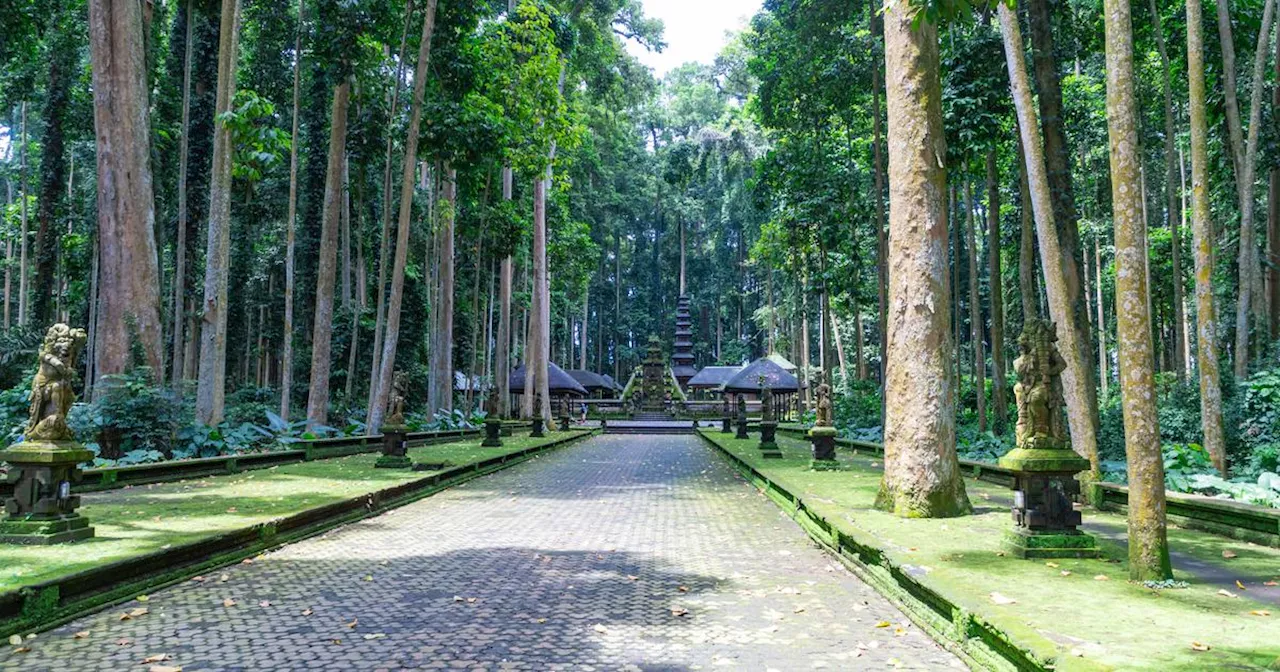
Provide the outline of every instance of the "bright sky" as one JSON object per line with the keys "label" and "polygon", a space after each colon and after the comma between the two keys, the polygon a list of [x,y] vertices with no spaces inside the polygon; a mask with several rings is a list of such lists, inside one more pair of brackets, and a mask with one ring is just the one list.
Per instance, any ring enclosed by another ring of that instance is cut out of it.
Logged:
{"label": "bright sky", "polygon": [[662,53],[651,53],[632,41],[628,43],[629,50],[644,64],[650,66],[660,78],[670,70],[689,61],[711,63],[726,41],[725,33],[740,30],[762,5],[762,0],[642,0],[646,16],[662,19],[665,25],[664,38],[667,46]]}

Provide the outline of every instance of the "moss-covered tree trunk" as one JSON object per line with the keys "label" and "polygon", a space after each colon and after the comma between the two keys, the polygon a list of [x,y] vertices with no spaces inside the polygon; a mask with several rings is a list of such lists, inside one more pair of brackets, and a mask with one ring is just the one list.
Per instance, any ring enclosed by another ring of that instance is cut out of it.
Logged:
{"label": "moss-covered tree trunk", "polygon": [[379,364],[376,393],[369,409],[368,432],[379,432],[385,413],[394,373],[409,242],[409,230],[412,210],[422,110],[428,72],[437,0],[428,0],[424,16],[419,52],[414,73],[414,90],[402,164],[401,189],[397,225],[397,236],[387,306],[386,322]]}
{"label": "moss-covered tree trunk", "polygon": [[196,403],[197,420],[208,427],[221,423],[224,416],[227,347],[228,291],[230,263],[232,166],[234,152],[230,128],[216,118],[230,111],[236,90],[240,0],[229,0],[223,3],[220,26],[218,79],[209,202],[209,217],[201,327],[198,384]]}
{"label": "moss-covered tree trunk", "polygon": [[1056,323],[1062,353],[1067,365],[1062,376],[1073,450],[1090,460],[1093,476],[1099,473],[1096,434],[1096,418],[1089,352],[1080,345],[1081,334],[1073,327],[1074,305],[1070,289],[1072,272],[1066,265],[1055,220],[1055,212],[1045,160],[1045,154],[1026,68],[1021,33],[1015,9],[999,2],[998,10],[1014,102],[1026,160],[1025,164],[1039,247],[1044,280],[1051,318]]}
{"label": "moss-covered tree trunk", "polygon": [[996,154],[994,150],[988,152],[986,159],[988,196],[987,209],[987,248],[991,319],[990,332],[992,355],[994,424],[998,431],[1004,431],[1006,423],[1007,405],[1005,371],[1003,298],[999,212],[1000,202]]}
{"label": "moss-covered tree trunk", "polygon": [[327,174],[325,186],[314,311],[311,366],[307,413],[307,428],[312,431],[328,422],[333,320],[341,216],[342,184],[346,154],[347,119],[350,99],[351,81],[345,78],[334,88],[331,114]]}
{"label": "moss-covered tree trunk", "polygon": [[293,371],[294,298],[296,281],[295,267],[297,203],[298,199],[298,160],[301,65],[301,43],[304,26],[304,0],[298,0],[298,23],[295,38],[295,58],[293,74],[293,100],[291,125],[290,174],[286,229],[286,249],[283,329],[282,331],[280,417],[286,420],[290,418]]}
{"label": "moss-covered tree trunk", "polygon": [[1155,397],[1153,347],[1151,338],[1147,278],[1144,267],[1146,248],[1141,181],[1141,160],[1134,81],[1133,43],[1129,0],[1103,0],[1106,43],[1107,113],[1116,261],[1116,298],[1117,340],[1129,481],[1128,504],[1128,543],[1131,580],[1164,580],[1172,577],[1166,535],[1165,484]]}
{"label": "moss-covered tree trunk", "polygon": [[[885,371],[887,346],[888,274],[888,240],[885,222],[884,194],[885,190],[884,179],[883,134],[880,103],[883,86],[883,78],[880,69],[880,55],[872,51],[872,104],[874,192],[873,196],[875,217],[878,283],[877,293],[878,325],[881,364],[879,375],[882,386],[885,380]],[[874,3],[867,3],[874,45],[878,47],[883,37],[883,23],[875,10]],[[859,332],[858,339],[860,344],[863,335]]]}
{"label": "moss-covered tree trunk", "polygon": [[439,223],[439,255],[438,300],[432,307],[433,327],[431,337],[433,345],[430,355],[428,389],[428,414],[453,411],[453,325],[455,296],[454,229],[456,206],[457,172],[446,163],[442,172],[440,205],[438,213]]}
{"label": "moss-covered tree trunk", "polygon": [[983,432],[987,431],[987,420],[985,386],[985,377],[986,371],[983,332],[983,323],[980,298],[980,274],[978,261],[976,229],[972,183],[966,179],[965,186],[965,203],[964,234],[966,238],[968,274],[970,335],[974,369],[974,385],[979,431]]}
{"label": "moss-covered tree trunk", "polygon": [[942,124],[937,28],[926,20],[913,29],[913,18],[901,2],[884,13],[885,28],[889,157],[890,232],[888,254],[889,297],[885,435],[885,471],[875,506],[905,517],[943,517],[967,514],[970,509],[955,450],[955,392],[951,377],[951,340],[948,307],[951,289],[948,275],[945,146]]}
{"label": "moss-covered tree trunk", "polygon": [[144,50],[145,37],[141,3],[92,0],[89,4],[89,35],[92,70],[97,163],[97,197],[100,300],[98,309],[94,355],[95,384],[104,376],[125,372],[132,362],[133,347],[137,347],[155,376],[160,375],[162,358],[158,257],[154,235],[154,205],[149,151],[150,125]]}
{"label": "moss-covered tree trunk", "polygon": [[1205,59],[1201,0],[1187,0],[1186,9],[1188,30],[1187,39],[1191,162],[1192,166],[1192,195],[1191,199],[1197,342],[1197,366],[1199,374],[1201,409],[1202,442],[1218,470],[1226,475],[1225,448],[1222,419],[1222,403],[1219,377],[1217,343],[1217,322],[1212,281],[1214,236],[1209,201],[1209,179],[1208,126],[1206,106]]}
{"label": "moss-covered tree trunk", "polygon": [[1183,310],[1183,294],[1180,219],[1180,200],[1176,186],[1179,182],[1177,160],[1175,154],[1175,129],[1172,86],[1172,72],[1167,47],[1163,33],[1162,21],[1156,0],[1149,0],[1149,6],[1152,17],[1152,27],[1162,67],[1161,85],[1164,105],[1164,139],[1163,146],[1166,174],[1165,188],[1166,202],[1166,222],[1171,236],[1172,292],[1172,361],[1175,372],[1180,380],[1185,378],[1187,368],[1184,359],[1185,348],[1183,340],[1185,316]]}
{"label": "moss-covered tree trunk", "polygon": [[1019,280],[1020,300],[1023,323],[1038,315],[1039,292],[1036,281],[1036,271],[1035,264],[1036,246],[1033,210],[1027,176],[1025,154],[1019,129],[1018,134],[1018,160],[1020,203],[1019,211],[1020,215]]}

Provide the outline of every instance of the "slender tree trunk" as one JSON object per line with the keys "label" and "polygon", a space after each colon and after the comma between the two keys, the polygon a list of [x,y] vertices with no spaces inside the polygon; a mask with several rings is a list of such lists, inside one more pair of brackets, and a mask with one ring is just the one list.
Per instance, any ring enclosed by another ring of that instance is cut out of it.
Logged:
{"label": "slender tree trunk", "polygon": [[1152,26],[1162,67],[1162,79],[1161,83],[1164,105],[1164,155],[1166,171],[1165,191],[1166,195],[1166,222],[1171,235],[1171,255],[1173,279],[1172,312],[1174,321],[1172,354],[1173,366],[1180,381],[1185,378],[1182,336],[1185,318],[1182,307],[1183,299],[1183,290],[1181,264],[1181,237],[1178,225],[1180,218],[1180,200],[1175,187],[1178,182],[1178,169],[1176,164],[1174,140],[1175,136],[1175,127],[1172,88],[1172,75],[1169,57],[1163,33],[1161,16],[1156,0],[1149,0],[1149,6],[1152,16]]}
{"label": "slender tree trunk", "polygon": [[154,228],[154,211],[150,165],[150,126],[144,46],[145,36],[141,3],[89,0],[89,29],[97,158],[97,201],[100,254],[100,301],[95,339],[94,365],[95,385],[105,375],[120,374],[129,368],[133,346],[138,347],[153,376],[161,376],[162,350],[158,264]]}
{"label": "slender tree trunk", "polygon": [[985,432],[987,428],[985,381],[986,374],[982,316],[979,290],[980,278],[975,230],[976,226],[974,213],[975,207],[971,182],[966,178],[965,185],[965,206],[964,231],[967,239],[970,335],[974,367],[974,386],[979,426],[979,431]]}
{"label": "slender tree trunk", "polygon": [[988,199],[987,206],[987,225],[988,267],[991,321],[990,331],[991,339],[993,382],[993,399],[996,429],[1001,432],[1005,429],[1007,408],[1005,368],[1005,355],[1003,339],[1004,323],[1003,291],[1000,254],[1001,250],[999,211],[1000,201],[997,164],[995,150],[990,150],[986,158]]}
{"label": "slender tree trunk", "polygon": [[[883,392],[886,375],[888,340],[888,242],[884,201],[885,186],[884,181],[885,177],[883,151],[883,130],[880,103],[883,84],[883,78],[880,68],[881,59],[874,50],[871,58],[872,68],[873,166],[875,228],[876,232],[878,287],[877,295],[878,327],[881,365],[878,373]],[[883,40],[883,24],[876,11],[873,3],[868,3],[868,9],[874,46],[879,47]],[[861,372],[865,365],[860,357],[859,368]],[[858,341],[861,345],[863,336],[860,330]]]}
{"label": "slender tree trunk", "polygon": [[1223,56],[1223,83],[1225,108],[1237,188],[1237,204],[1240,215],[1238,266],[1239,273],[1234,368],[1237,379],[1244,379],[1248,373],[1249,321],[1257,262],[1257,253],[1253,232],[1254,190],[1258,145],[1260,134],[1262,93],[1267,54],[1275,6],[1275,0],[1265,0],[1262,23],[1259,33],[1254,61],[1250,105],[1250,121],[1246,139],[1242,129],[1236,83],[1236,64],[1228,0],[1220,0],[1217,5],[1218,28]]}
{"label": "slender tree trunk", "polygon": [[175,395],[183,392],[183,347],[185,343],[184,329],[186,317],[184,313],[186,288],[187,231],[189,214],[188,201],[188,179],[190,136],[190,111],[193,64],[195,0],[187,0],[185,22],[185,42],[179,158],[177,221],[173,291],[171,310],[173,330],[171,385]]}
{"label": "slender tree trunk", "polygon": [[390,235],[391,205],[393,197],[393,158],[394,136],[390,131],[395,122],[406,60],[407,39],[413,12],[413,0],[407,0],[404,26],[398,56],[398,62],[388,115],[388,131],[384,159],[383,200],[378,270],[377,296],[374,333],[367,408],[372,410],[377,392],[381,356],[384,342],[387,294],[387,283],[390,249]]}
{"label": "slender tree trunk", "polygon": [[[44,129],[40,151],[39,190],[35,239],[34,285],[30,300],[29,317],[38,327],[51,324],[58,319],[57,307],[62,301],[56,277],[59,243],[58,224],[60,204],[66,185],[67,162],[64,124],[75,73],[75,50],[67,47],[62,28],[54,27],[46,41],[51,52],[48,56],[46,98],[43,113]],[[157,371],[156,375],[163,379],[164,371]]]}
{"label": "slender tree trunk", "polygon": [[280,417],[287,421],[290,417],[293,371],[294,310],[295,278],[296,228],[298,189],[298,158],[300,97],[301,45],[304,26],[304,0],[298,0],[298,22],[295,38],[292,121],[290,159],[290,176],[286,231],[286,246],[284,308],[282,335],[282,347],[281,396],[279,410]]}
{"label": "slender tree trunk", "polygon": [[27,118],[27,104],[24,100],[20,105],[21,130],[19,151],[20,161],[20,181],[21,189],[20,212],[18,320],[18,325],[24,327],[28,325],[29,287],[28,247],[29,231],[28,215],[29,185],[27,171],[28,129]]}
{"label": "slender tree trunk", "polygon": [[1096,279],[1095,285],[1096,289],[1097,331],[1098,345],[1099,375],[1102,398],[1107,398],[1109,393],[1110,363],[1107,350],[1107,334],[1105,318],[1102,285],[1102,260],[1099,241],[1095,237],[1094,246],[1094,267]]}
{"label": "slender tree trunk", "polygon": [[1091,462],[1091,478],[1096,478],[1100,468],[1097,451],[1095,397],[1091,390],[1092,378],[1087,352],[1083,349],[1078,331],[1071,327],[1074,306],[1069,288],[1071,271],[1066,268],[1066,258],[1061,248],[1047,172],[1044,152],[1028,79],[1021,34],[1015,10],[1000,2],[998,8],[1013,96],[1023,143],[1031,202],[1036,222],[1044,280],[1049,300],[1050,315],[1056,323],[1066,365],[1062,378],[1073,448]]}
{"label": "slender tree trunk", "polygon": [[[526,415],[537,413],[544,419],[552,417],[549,395],[548,366],[551,351],[550,332],[549,280],[546,251],[546,191],[548,187],[550,167],[546,176],[540,176],[534,184],[533,281],[531,315],[525,385]],[[534,407],[535,399],[540,403]]]}
{"label": "slender tree trunk", "polygon": [[340,188],[340,239],[342,267],[341,272],[341,291],[342,311],[347,312],[353,312],[353,305],[352,273],[353,267],[351,249],[352,245],[350,192],[349,157],[344,157]]}
{"label": "slender tree trunk", "polygon": [[[5,267],[3,298],[3,324],[5,331],[11,330],[12,326],[11,301],[12,295],[12,272],[14,252],[12,237],[6,233],[5,250]],[[13,186],[11,180],[6,180],[6,211],[12,206],[13,196]]]}
{"label": "slender tree trunk", "polygon": [[587,362],[588,340],[587,332],[589,321],[589,301],[590,293],[589,286],[583,297],[583,316],[582,318],[580,338],[579,368],[584,370],[588,369]]}
{"label": "slender tree trunk", "polygon": [[443,170],[443,179],[441,184],[442,204],[439,217],[440,225],[439,233],[440,249],[438,258],[440,270],[437,302],[433,307],[434,334],[433,341],[435,345],[431,352],[428,394],[428,413],[452,412],[454,383],[452,362],[453,350],[454,282],[454,227],[456,211],[457,172],[446,163]]}
{"label": "slender tree trunk", "polygon": [[416,158],[421,125],[422,107],[428,71],[437,0],[428,0],[424,18],[420,48],[414,73],[414,91],[404,153],[396,242],[382,351],[380,358],[376,395],[368,413],[368,432],[380,431],[387,404],[395,367],[395,356],[398,343],[404,280],[409,240],[409,228],[412,212]]}
{"label": "slender tree trunk", "polygon": [[[1280,165],[1273,165],[1269,172],[1267,235],[1266,245],[1267,255],[1266,287],[1265,292],[1268,315],[1268,335],[1273,340],[1280,335]],[[1280,40],[1277,40],[1274,72],[1276,80],[1280,82]],[[1280,110],[1280,86],[1275,86],[1272,92],[1272,110]]]}
{"label": "slender tree trunk", "polygon": [[1206,94],[1202,5],[1200,0],[1187,0],[1189,109],[1190,117],[1192,180],[1191,198],[1198,365],[1201,407],[1202,441],[1214,464],[1223,476],[1227,475],[1217,344],[1217,322],[1212,281],[1214,236],[1209,199],[1209,181],[1208,126],[1206,108]]}
{"label": "slender tree trunk", "polygon": [[[1028,4],[1028,22],[1033,50],[1034,72],[1040,116],[1042,146],[1034,150],[1042,153],[1061,261],[1053,264],[1059,267],[1069,311],[1061,314],[1051,309],[1052,318],[1062,330],[1070,327],[1074,332],[1070,345],[1078,351],[1068,360],[1080,363],[1079,375],[1082,381],[1077,390],[1085,395],[1085,404],[1091,418],[1086,445],[1093,446],[1097,423],[1097,401],[1090,364],[1091,358],[1089,337],[1082,290],[1081,249],[1071,176],[1068,145],[1065,133],[1061,85],[1056,63],[1050,17],[1050,0],[1030,0]],[[1071,426],[1074,437],[1078,431],[1074,422]],[[1064,339],[1062,345],[1069,346]]]}
{"label": "slender tree trunk", "polygon": [[307,412],[307,426],[310,431],[327,424],[330,396],[330,375],[332,364],[332,339],[334,304],[341,211],[342,183],[346,153],[347,118],[351,87],[350,81],[345,79],[334,87],[330,121],[330,133],[319,252],[312,343],[312,353]]}
{"label": "slender tree trunk", "polygon": [[[615,259],[614,276],[614,286],[615,302],[613,315],[612,342],[613,376],[616,382],[623,384],[619,379],[621,375],[620,347],[621,337],[621,240],[619,225],[615,225],[614,232],[614,255]],[[720,357],[721,350],[720,345],[722,327],[717,312],[717,357]]]}
{"label": "slender tree trunk", "polygon": [[[513,256],[508,254],[501,260],[499,287],[499,312],[495,358],[495,380],[498,390],[498,413],[501,418],[511,417],[510,400],[510,369],[512,354],[511,346],[512,342],[512,291],[514,264]],[[511,167],[504,167],[502,174],[503,201],[511,201],[513,193],[513,175]]]}
{"label": "slender tree trunk", "polygon": [[[228,303],[228,288],[230,260],[232,169],[233,149],[230,128],[224,123],[215,120],[212,173],[210,183],[209,216],[201,332],[201,346],[196,411],[198,421],[207,426],[219,425],[223,420],[226,382],[227,320],[230,307]],[[230,112],[235,93],[240,5],[239,0],[223,1],[220,32],[217,99],[215,116]]]}
{"label": "slender tree trunk", "polygon": [[[96,368],[97,356],[97,340],[100,299],[99,287],[100,281],[101,240],[95,235],[92,240],[93,250],[89,280],[87,338],[88,355],[86,359],[86,381],[96,381],[98,376]],[[86,384],[83,397],[86,403],[92,402],[94,395],[94,385]],[[12,245],[9,249],[9,257],[12,258]]]}
{"label": "slender tree trunk", "polygon": [[1036,251],[1035,230],[1031,200],[1026,168],[1027,164],[1020,131],[1018,138],[1018,155],[1020,199],[1020,221],[1019,280],[1020,295],[1023,324],[1038,315],[1037,305],[1039,292],[1036,281],[1035,257]]}
{"label": "slender tree trunk", "polygon": [[900,3],[885,10],[886,72],[893,74],[887,85],[889,156],[890,234],[888,251],[890,294],[894,299],[888,322],[884,475],[875,506],[904,517],[943,517],[967,514],[970,509],[955,450],[955,391],[951,382],[951,338],[948,311],[950,288],[945,250],[947,237],[945,143],[942,124],[937,27],[925,20],[913,29],[913,16]]}
{"label": "slender tree trunk", "polygon": [[1126,450],[1129,478],[1128,541],[1131,581],[1171,579],[1172,575],[1166,536],[1165,483],[1156,408],[1153,359],[1146,279],[1142,267],[1147,249],[1141,221],[1140,152],[1134,84],[1130,0],[1104,0],[1106,38],[1107,114],[1110,143],[1113,212],[1117,266],[1116,281],[1117,326]]}

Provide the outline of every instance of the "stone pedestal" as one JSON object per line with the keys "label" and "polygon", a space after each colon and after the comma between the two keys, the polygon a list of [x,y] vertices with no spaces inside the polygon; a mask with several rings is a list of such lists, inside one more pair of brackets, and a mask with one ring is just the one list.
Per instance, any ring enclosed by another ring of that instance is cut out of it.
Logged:
{"label": "stone pedestal", "polygon": [[485,419],[485,437],[481,444],[484,447],[501,447],[503,443],[500,437],[502,428],[502,421],[498,418]]}
{"label": "stone pedestal", "polygon": [[383,438],[382,453],[375,464],[375,468],[400,469],[407,469],[412,467],[412,460],[407,454],[407,429],[402,426],[395,425],[383,427]]}
{"label": "stone pedestal", "polygon": [[1075,474],[1090,467],[1088,461],[1066,448],[1037,448],[1032,440],[1032,447],[1015,449],[999,460],[1000,466],[1015,471],[1015,494],[1012,512],[1015,528],[1005,533],[1004,544],[1008,551],[1019,557],[1030,559],[1057,558],[1095,558],[1101,555],[1095,538],[1077,529],[1082,521],[1081,512],[1074,510],[1073,501],[1081,490]]}
{"label": "stone pedestal", "polygon": [[738,417],[736,425],[736,430],[735,439],[749,439],[748,428],[748,420],[744,417]]}
{"label": "stone pedestal", "polygon": [[839,468],[836,458],[835,441],[838,431],[833,427],[817,426],[808,431],[808,437],[812,445],[812,457],[811,468],[818,471],[835,470]]}
{"label": "stone pedestal", "polygon": [[777,423],[772,421],[762,421],[760,425],[761,435],[759,446],[763,457],[773,459],[782,458],[783,456],[776,442],[776,433]]}
{"label": "stone pedestal", "polygon": [[569,431],[570,427],[570,420],[569,416],[565,415],[560,417],[559,424],[559,431]]}
{"label": "stone pedestal", "polygon": [[5,518],[0,521],[0,543],[31,545],[48,545],[75,541],[93,537],[95,532],[86,519],[75,511],[80,504],[80,498],[71,494],[71,483],[80,479],[79,464],[93,459],[93,453],[74,441],[34,441],[15,445],[0,453],[0,460],[8,462],[11,467],[7,480],[15,485],[13,497],[5,501]]}
{"label": "stone pedestal", "polygon": [[535,415],[532,419],[532,425],[531,438],[541,438],[545,437],[544,426],[544,421],[542,417]]}
{"label": "stone pedestal", "polygon": [[722,433],[728,434],[733,432],[733,428],[732,426],[733,422],[732,417],[728,416],[724,416],[722,420],[721,434]]}

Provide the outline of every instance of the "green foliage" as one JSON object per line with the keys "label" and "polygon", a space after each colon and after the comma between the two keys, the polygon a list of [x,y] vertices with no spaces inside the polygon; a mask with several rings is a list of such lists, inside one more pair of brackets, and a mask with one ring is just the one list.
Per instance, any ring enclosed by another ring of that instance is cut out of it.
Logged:
{"label": "green foliage", "polygon": [[233,163],[233,178],[251,185],[262,180],[267,173],[280,166],[290,150],[291,142],[289,133],[280,127],[274,104],[251,90],[242,89],[237,91],[231,109],[219,115],[216,120],[230,129],[235,153]]}

